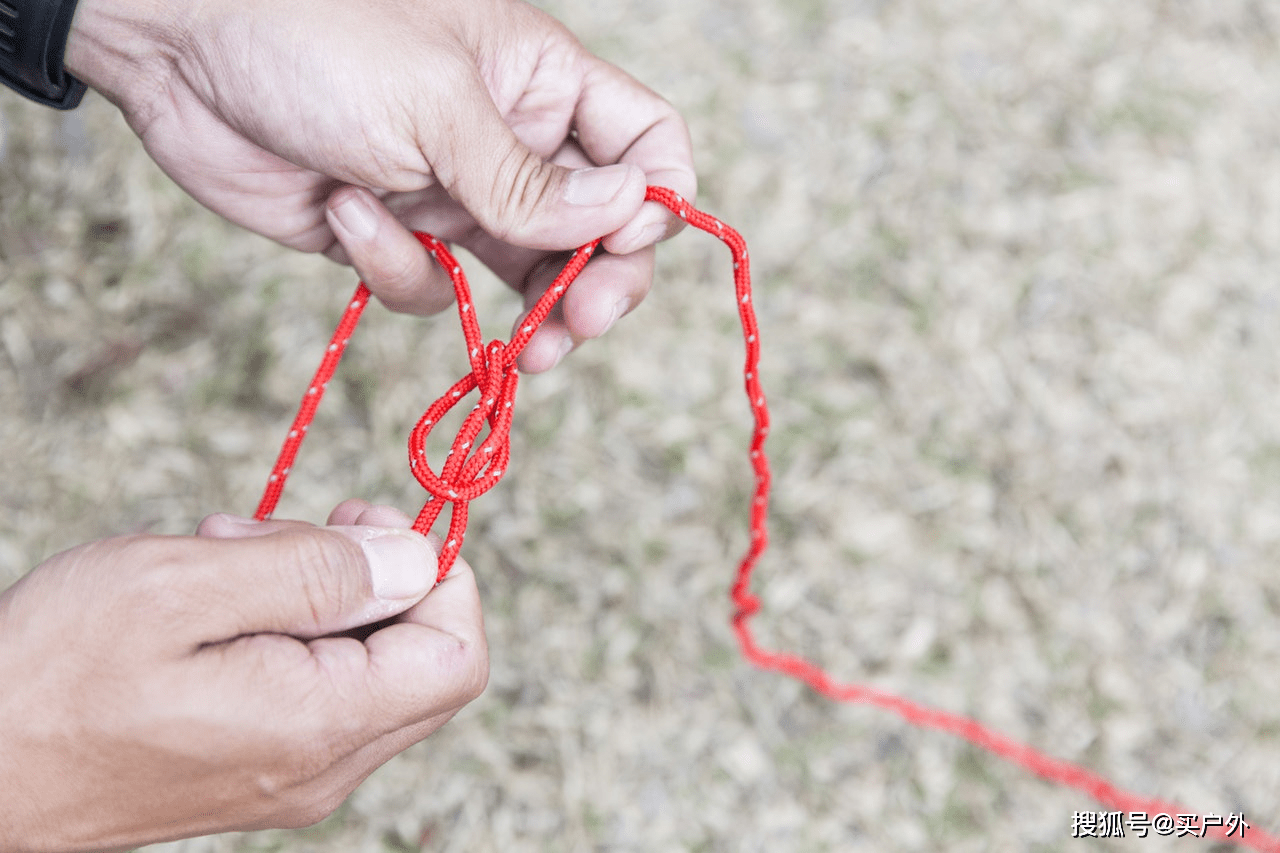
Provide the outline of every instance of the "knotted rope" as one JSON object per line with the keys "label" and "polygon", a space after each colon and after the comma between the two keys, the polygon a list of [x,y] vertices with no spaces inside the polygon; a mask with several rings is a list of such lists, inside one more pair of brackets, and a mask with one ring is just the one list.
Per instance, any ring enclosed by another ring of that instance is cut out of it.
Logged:
{"label": "knotted rope", "polygon": [[[408,449],[411,472],[429,495],[412,528],[426,535],[448,503],[452,508],[448,533],[439,557],[437,583],[447,575],[459,552],[465,536],[469,502],[495,486],[505,472],[510,456],[509,434],[519,376],[515,362],[535,332],[589,260],[600,240],[580,247],[526,317],[521,327],[506,344],[496,339],[484,346],[470,288],[461,266],[445,244],[428,234],[416,233],[419,240],[451,278],[472,371],[429,406],[409,435]],[[262,521],[273,514],[295,459],[327,387],[372,294],[362,281],[357,287],[335,331],[281,449],[254,517]],[[437,424],[466,396],[478,389],[480,400],[467,415],[438,476],[426,460],[425,441]],[[476,441],[486,422],[490,429],[483,441]]]}
{"label": "knotted rope", "polygon": [[[736,301],[745,343],[744,386],[754,423],[749,452],[756,484],[749,512],[750,543],[740,562],[730,596],[737,610],[731,620],[743,655],[752,665],[793,677],[835,701],[873,705],[892,712],[914,726],[947,732],[1050,781],[1079,791],[1114,810],[1178,816],[1186,811],[1176,804],[1127,792],[1087,769],[1044,754],[964,716],[925,706],[868,685],[839,683],[815,664],[796,656],[762,649],[756,643],[748,622],[762,605],[751,589],[752,573],[768,544],[767,514],[771,477],[764,446],[769,430],[769,411],[759,378],[760,340],[754,309],[746,242],[737,231],[695,208],[672,190],[650,186],[645,199],[662,204],[687,223],[722,240],[732,253]],[[448,503],[452,509],[447,537],[439,558],[438,580],[443,579],[455,561],[464,539],[469,502],[495,486],[505,471],[510,457],[509,435],[518,381],[516,361],[531,337],[588,262],[600,240],[579,247],[509,341],[483,344],[469,285],[459,264],[445,245],[429,234],[416,235],[451,278],[472,370],[430,406],[409,435],[410,470],[429,495],[412,528],[426,534]],[[304,436],[371,294],[361,282],[347,307],[303,400],[270,476],[254,518],[265,520],[273,512]],[[431,470],[425,455],[425,439],[442,418],[472,391],[479,391],[479,401],[467,416],[438,475]],[[1237,837],[1220,825],[1199,836],[1241,844],[1264,853],[1280,853],[1280,839],[1252,826]],[[489,433],[478,441],[485,423]]]}

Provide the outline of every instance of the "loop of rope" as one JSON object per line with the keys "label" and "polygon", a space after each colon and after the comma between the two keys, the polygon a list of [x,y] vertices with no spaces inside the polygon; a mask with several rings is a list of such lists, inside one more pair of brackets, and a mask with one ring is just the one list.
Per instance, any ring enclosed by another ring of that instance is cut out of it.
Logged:
{"label": "loop of rope", "polygon": [[[581,246],[532,308],[508,343],[495,340],[484,346],[470,288],[460,264],[444,243],[428,233],[414,234],[450,277],[472,371],[429,406],[410,433],[408,444],[410,470],[429,495],[412,528],[426,535],[447,504],[452,507],[448,531],[438,561],[437,583],[448,574],[464,542],[469,502],[492,488],[504,475],[510,456],[509,434],[518,382],[517,359],[538,328],[588,262],[600,240]],[[265,521],[274,512],[295,459],[324,394],[371,294],[362,281],[351,298],[303,400],[269,477],[254,518]],[[432,471],[426,459],[425,441],[440,420],[474,390],[481,399],[467,415],[439,474]],[[486,422],[490,430],[484,440],[476,441]]]}
{"label": "loop of rope", "polygon": [[[744,658],[757,667],[793,677],[834,701],[872,705],[891,712],[915,726],[949,733],[1054,783],[1078,790],[1111,809],[1175,816],[1186,812],[1177,804],[1128,792],[1083,767],[1048,756],[962,715],[922,705],[868,685],[839,683],[817,665],[797,656],[763,650],[755,641],[749,622],[762,605],[751,589],[752,574],[768,543],[767,515],[771,476],[764,445],[769,432],[769,411],[759,377],[760,342],[752,295],[747,245],[738,231],[695,208],[672,190],[649,186],[645,200],[661,203],[690,225],[719,238],[731,251],[736,302],[745,344],[744,387],[754,423],[749,452],[756,484],[749,512],[750,541],[739,565],[730,595],[736,608],[731,623]],[[452,279],[472,371],[430,405],[409,436],[410,470],[429,496],[412,527],[425,535],[448,503],[453,507],[445,545],[439,556],[438,581],[443,579],[455,561],[464,538],[469,502],[495,486],[507,468],[510,456],[509,434],[518,382],[516,360],[533,335],[587,263],[600,241],[594,241],[578,249],[507,344],[494,340],[484,347],[469,287],[460,265],[444,244],[429,234],[415,235]],[[321,399],[371,294],[360,282],[342,318],[302,402],[270,476],[254,518],[265,520],[274,510],[297,453]],[[466,417],[438,475],[429,469],[424,441],[443,416],[474,390],[481,399]],[[1280,839],[1256,828],[1236,837],[1219,825],[1201,837],[1243,845],[1264,853],[1280,853]],[[478,440],[486,423],[490,432]]]}

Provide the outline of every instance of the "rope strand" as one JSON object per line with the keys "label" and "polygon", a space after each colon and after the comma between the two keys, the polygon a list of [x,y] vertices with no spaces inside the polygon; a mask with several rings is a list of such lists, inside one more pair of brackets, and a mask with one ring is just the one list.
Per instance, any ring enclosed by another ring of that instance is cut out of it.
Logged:
{"label": "rope strand", "polygon": [[[867,704],[892,712],[914,726],[946,732],[1051,782],[1074,789],[1117,811],[1175,815],[1185,813],[1177,804],[1128,792],[1083,767],[1047,755],[964,716],[917,703],[868,685],[837,682],[817,665],[793,655],[765,650],[757,645],[749,623],[762,605],[751,589],[752,574],[768,544],[767,516],[771,477],[765,446],[771,419],[759,377],[760,338],[754,309],[747,246],[739,232],[697,209],[671,190],[650,186],[645,199],[662,204],[691,225],[722,240],[732,253],[734,288],[745,347],[744,387],[754,422],[749,451],[756,484],[749,512],[750,541],[740,563],[729,595],[736,609],[731,622],[744,658],[754,666],[795,678],[833,701]],[[416,235],[451,276],[472,371],[429,406],[410,434],[408,447],[411,472],[429,495],[413,526],[424,534],[433,526],[447,503],[452,507],[446,542],[439,556],[438,580],[445,578],[464,541],[469,502],[495,486],[509,466],[509,435],[518,383],[516,360],[535,332],[590,259],[598,240],[579,248],[507,343],[495,340],[483,346],[469,286],[458,262],[443,243],[428,234]],[[369,298],[369,289],[361,282],[354,293],[302,402],[268,481],[255,518],[265,520],[274,511],[295,458],[324,393]],[[480,399],[465,419],[438,476],[431,470],[425,455],[425,440],[443,416],[474,390]],[[1263,853],[1280,853],[1280,839],[1254,827],[1229,837],[1227,827],[1217,826],[1202,837],[1243,845]],[[488,434],[479,438],[486,423]]]}

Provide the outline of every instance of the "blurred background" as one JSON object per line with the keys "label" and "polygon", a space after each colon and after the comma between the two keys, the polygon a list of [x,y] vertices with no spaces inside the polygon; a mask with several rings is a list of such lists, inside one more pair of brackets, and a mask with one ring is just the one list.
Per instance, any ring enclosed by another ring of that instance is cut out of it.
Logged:
{"label": "blurred background", "polygon": [[[690,123],[702,185],[698,205],[742,230],[752,249],[773,426],[774,546],[759,572],[761,642],[808,655],[845,680],[862,680],[977,719],[1136,791],[1280,830],[1280,222],[1280,8],[1260,0],[830,0],[546,2],[593,49],[672,99]],[[384,766],[327,821],[304,831],[231,835],[150,847],[150,853],[497,851],[933,851],[1184,850],[1203,841],[1073,841],[1072,814],[1100,807],[940,734],[916,731],[881,711],[837,705],[741,663],[728,626],[727,588],[746,538],[748,431],[727,251],[709,236],[687,231],[662,248],[653,296],[606,338],[522,385],[509,476],[474,507],[466,554],[481,579],[493,665],[489,690],[440,733]],[[0,92],[0,582],[9,583],[48,555],[84,540],[134,531],[186,533],[210,511],[251,513],[295,405],[354,282],[349,271],[233,229],[185,198],[149,161],[112,108],[92,93],[78,112],[57,115]],[[456,317],[408,318],[370,310],[299,460],[278,514],[317,521],[348,495],[416,510],[423,497],[404,466],[404,438],[420,411],[465,370]],[[471,264],[487,336],[506,336],[519,303]]]}

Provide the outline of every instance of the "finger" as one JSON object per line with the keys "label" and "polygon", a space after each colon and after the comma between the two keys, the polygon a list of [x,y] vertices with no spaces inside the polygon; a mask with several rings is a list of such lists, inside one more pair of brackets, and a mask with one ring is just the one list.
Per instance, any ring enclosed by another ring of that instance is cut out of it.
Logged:
{"label": "finger", "polygon": [[239,635],[272,632],[308,639],[344,631],[391,617],[415,605],[434,586],[437,553],[426,538],[411,530],[365,526],[336,526],[323,529],[295,523],[262,535],[220,539],[205,538],[177,539],[182,552],[166,562],[180,568],[173,581],[190,604],[193,625],[204,634],[201,642],[216,642]]}
{"label": "finger", "polygon": [[562,298],[564,322],[575,342],[600,337],[644,299],[652,284],[655,256],[654,248],[650,246],[627,256],[600,254],[594,258]]}
{"label": "finger", "polygon": [[349,499],[338,505],[330,514],[327,520],[328,525],[357,525],[407,529],[412,528],[413,522],[411,518],[394,507],[383,505],[375,505],[360,499]]}
{"label": "finger", "polygon": [[[196,535],[209,538],[230,539],[262,536],[282,530],[298,527],[314,527],[306,522],[293,520],[271,519],[260,521],[228,513],[217,513],[206,517],[198,524]],[[361,525],[381,527],[412,528],[412,520],[397,508],[383,505],[374,505],[365,500],[353,498],[340,503],[329,515],[326,521],[327,526]]]}
{"label": "finger", "polygon": [[314,527],[308,523],[294,520],[270,519],[263,521],[228,513],[216,513],[206,517],[197,526],[196,535],[200,537],[219,539],[238,539],[264,536],[283,530],[300,527]]}
{"label": "finger", "polygon": [[353,497],[338,504],[325,520],[327,525],[352,525],[358,523],[356,519],[367,509],[373,505],[367,501]]}
{"label": "finger", "polygon": [[[697,186],[689,132],[686,124],[672,105],[617,67],[592,55],[574,121],[578,141],[589,158],[595,163],[627,163],[642,169],[647,185],[667,187],[691,201],[695,198]],[[612,254],[627,255],[675,234],[683,227],[682,221],[659,203],[647,203],[625,225],[605,237],[604,246]]]}
{"label": "finger", "polygon": [[[359,499],[350,499],[337,506],[329,517],[328,524],[333,525],[357,525],[409,529],[413,528],[413,519],[395,507],[384,505],[374,505]],[[438,555],[442,545],[442,539],[436,533],[427,533],[427,540]]]}
{"label": "finger", "polygon": [[[455,89],[446,99],[452,108],[448,122],[434,122],[419,129],[423,150],[438,180],[475,218],[484,230],[501,240],[529,248],[556,250],[573,248],[622,227],[636,216],[643,203],[646,179],[641,169],[625,163],[571,170],[543,159],[520,141],[499,112],[477,69],[462,62],[455,73],[445,78]],[[467,139],[467,145],[457,145],[456,139]]]}
{"label": "finger", "polygon": [[392,310],[423,315],[438,313],[453,303],[454,295],[450,279],[416,238],[371,191],[354,186],[343,186],[331,194],[326,205],[326,216],[347,261],[355,268],[361,279],[378,298]]}
{"label": "finger", "polygon": [[372,505],[364,509],[357,517],[354,524],[359,525],[406,529],[412,528],[413,520],[397,508],[385,505]]}
{"label": "finger", "polygon": [[[548,252],[516,246],[497,238],[475,225],[473,219],[471,228],[460,228],[447,233],[456,233],[455,241],[464,247],[507,284],[521,293],[527,292],[536,272],[549,265],[557,270],[571,257],[572,251]],[[549,159],[554,164],[572,170],[587,168],[594,165],[573,139],[569,138],[564,141]]]}
{"label": "finger", "polygon": [[[550,369],[586,340],[602,336],[644,299],[651,287],[654,264],[654,249],[650,247],[628,256],[617,256],[601,253],[594,257],[574,282],[553,311],[535,333],[518,360],[519,369],[527,373],[539,373]],[[558,275],[563,264],[561,257],[555,257],[536,268],[525,289],[526,311],[533,306]],[[516,322],[517,329],[524,320],[523,314]]]}
{"label": "finger", "polygon": [[[555,367],[577,346],[564,323],[561,309],[558,305],[538,328],[518,357],[517,364],[520,371],[530,374],[545,372]],[[523,321],[523,316],[516,323],[517,328]]]}
{"label": "finger", "polygon": [[459,558],[446,578],[423,600],[399,616],[394,623],[375,632],[360,643],[352,639],[320,638],[308,644],[321,670],[333,684],[333,695],[341,700],[329,712],[340,717],[377,720],[376,736],[384,736],[455,711],[482,693],[488,679],[488,656],[479,595],[471,568]]}
{"label": "finger", "polygon": [[[584,340],[600,336],[647,295],[652,282],[653,254],[642,251],[627,259],[600,253],[591,261],[528,344],[519,359],[520,369],[528,373],[542,372],[553,367]],[[526,313],[554,281],[571,254],[520,252],[477,229],[459,241],[487,266],[524,294]],[[560,146],[551,159],[554,163],[571,168],[580,168],[591,163],[577,142],[570,139]],[[513,328],[519,328],[526,316],[521,314]]]}
{"label": "finger", "polygon": [[[585,340],[601,336],[644,299],[653,284],[654,254],[650,246],[626,256],[598,253],[573,284],[562,301],[534,335],[520,356],[519,367],[525,373],[537,373],[551,369]],[[524,294],[527,312],[556,277],[569,257],[568,253],[517,253],[510,246],[476,229],[459,241],[487,266]],[[561,145],[551,159],[555,164],[571,168],[580,168],[591,164],[591,159],[572,137]],[[661,134],[653,134],[653,144],[661,144]],[[690,182],[673,180],[677,185],[688,186]],[[522,314],[514,328],[518,328],[525,318]]]}

